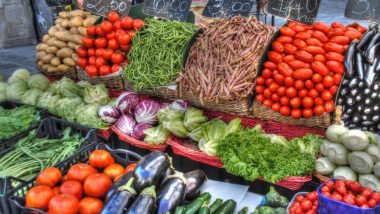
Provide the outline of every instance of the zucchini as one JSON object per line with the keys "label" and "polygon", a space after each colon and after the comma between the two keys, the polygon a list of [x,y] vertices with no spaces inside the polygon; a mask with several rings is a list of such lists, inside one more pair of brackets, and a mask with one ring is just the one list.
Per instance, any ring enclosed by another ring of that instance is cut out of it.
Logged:
{"label": "zucchini", "polygon": [[275,213],[276,214],[287,214],[287,212],[285,208],[279,207],[274,209]]}
{"label": "zucchini", "polygon": [[230,199],[230,200],[225,201],[216,211],[215,213],[220,214],[231,214],[233,213],[235,209],[237,204],[234,200]]}
{"label": "zucchini", "polygon": [[258,210],[260,214],[275,214],[275,212],[274,208],[273,208],[269,206],[260,206]]}
{"label": "zucchini", "polygon": [[282,207],[285,208],[288,206],[289,202],[286,197],[285,197],[281,195],[271,186],[270,189],[270,191],[266,194],[265,199],[267,203],[268,206],[278,207]]}
{"label": "zucchini", "polygon": [[247,214],[248,212],[248,207],[245,207],[241,209],[238,213],[239,214]]}
{"label": "zucchini", "polygon": [[215,213],[216,210],[222,205],[223,201],[223,200],[219,198],[217,199],[209,206],[210,210],[210,212],[211,214]]}
{"label": "zucchini", "polygon": [[207,192],[206,193],[202,193],[198,198],[193,201],[193,202],[186,206],[185,214],[193,214],[198,213],[199,210],[204,203],[208,203],[211,197],[211,194]]}
{"label": "zucchini", "polygon": [[199,214],[210,214],[210,210],[208,206],[208,202],[204,202],[202,206],[199,211]]}
{"label": "zucchini", "polygon": [[175,211],[175,214],[184,214],[185,212],[185,208],[181,206],[178,206]]}

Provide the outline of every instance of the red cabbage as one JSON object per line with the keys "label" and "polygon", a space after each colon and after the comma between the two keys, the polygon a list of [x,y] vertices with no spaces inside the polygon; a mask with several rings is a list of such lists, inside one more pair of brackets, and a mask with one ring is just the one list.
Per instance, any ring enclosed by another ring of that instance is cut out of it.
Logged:
{"label": "red cabbage", "polygon": [[138,103],[134,110],[135,120],[136,118],[137,123],[144,123],[153,124],[157,123],[158,119],[157,117],[157,113],[160,109],[161,107],[159,103],[153,100],[152,100],[146,99],[148,100],[144,100]]}
{"label": "red cabbage", "polygon": [[120,113],[117,108],[115,108],[110,105],[106,105],[99,108],[98,113],[99,117],[105,122],[111,124],[115,123],[118,118],[120,117]]}
{"label": "red cabbage", "polygon": [[136,124],[135,120],[129,115],[122,115],[116,122],[115,124],[116,128],[117,128],[124,133],[130,135],[132,133],[134,125]]}
{"label": "red cabbage", "polygon": [[132,130],[131,136],[139,140],[143,140],[145,137],[144,130],[150,128],[152,128],[152,125],[145,123],[140,123],[142,124],[138,124],[133,127],[133,132]]}
{"label": "red cabbage", "polygon": [[118,98],[116,102],[117,102],[117,106],[123,115],[124,114],[131,114],[132,116],[133,110],[138,103],[139,102],[139,98],[137,94],[133,92],[123,92]]}
{"label": "red cabbage", "polygon": [[178,99],[176,100],[170,104],[170,108],[174,110],[178,110],[182,112],[184,112],[189,108],[191,107],[189,103],[188,102],[181,99]]}

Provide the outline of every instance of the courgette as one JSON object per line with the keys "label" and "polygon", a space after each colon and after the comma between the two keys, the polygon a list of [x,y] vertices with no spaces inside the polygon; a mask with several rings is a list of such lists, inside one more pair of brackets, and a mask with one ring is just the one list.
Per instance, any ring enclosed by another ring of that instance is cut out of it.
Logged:
{"label": "courgette", "polygon": [[260,214],[275,214],[275,212],[274,208],[273,208],[269,206],[260,206],[258,210]]}
{"label": "courgette", "polygon": [[241,209],[238,213],[239,214],[247,214],[248,212],[248,207],[245,207]]}
{"label": "courgette", "polygon": [[198,198],[193,201],[193,202],[186,206],[185,214],[193,214],[198,213],[199,210],[203,204],[204,203],[209,201],[211,197],[211,194],[207,192],[206,193],[202,193]]}
{"label": "courgette", "polygon": [[208,206],[208,202],[207,202],[203,203],[203,204],[199,211],[199,214],[210,214],[210,210]]}
{"label": "courgette", "polygon": [[287,212],[285,208],[279,207],[274,209],[275,213],[276,214],[287,214]]}
{"label": "courgette", "polygon": [[176,208],[175,213],[176,214],[184,214],[185,212],[185,207],[180,206]]}
{"label": "courgette", "polygon": [[286,197],[283,196],[278,193],[274,188],[275,187],[270,187],[270,191],[266,194],[265,198],[268,206],[279,207],[287,208],[286,207],[288,206],[289,202]]}
{"label": "courgette", "polygon": [[222,205],[223,201],[223,200],[219,198],[217,199],[209,206],[210,210],[210,212],[211,214],[215,213],[216,210]]}
{"label": "courgette", "polygon": [[230,199],[230,200],[225,201],[216,211],[215,213],[220,214],[231,214],[233,213],[235,209],[237,204],[234,200]]}

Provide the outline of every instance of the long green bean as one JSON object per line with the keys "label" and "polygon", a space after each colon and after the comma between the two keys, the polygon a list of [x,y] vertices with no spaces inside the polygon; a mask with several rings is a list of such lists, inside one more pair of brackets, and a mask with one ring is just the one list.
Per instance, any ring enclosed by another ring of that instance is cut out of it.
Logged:
{"label": "long green bean", "polygon": [[125,78],[133,83],[136,90],[147,89],[154,89],[160,86],[166,85],[175,81],[178,75],[183,69],[183,58],[184,52],[191,38],[197,29],[195,25],[189,23],[167,20],[146,19],[144,29],[133,38],[133,44],[128,56],[129,63],[126,67],[124,75]]}

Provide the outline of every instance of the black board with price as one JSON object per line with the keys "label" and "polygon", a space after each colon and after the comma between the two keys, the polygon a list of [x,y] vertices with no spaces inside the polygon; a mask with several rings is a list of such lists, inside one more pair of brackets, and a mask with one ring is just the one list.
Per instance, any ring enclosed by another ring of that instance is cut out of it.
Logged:
{"label": "black board with price", "polygon": [[209,0],[206,5],[204,10],[202,14],[204,16],[214,18],[221,18],[237,16],[239,15],[244,16],[249,16],[249,14],[256,0]]}
{"label": "black board with price", "polygon": [[143,9],[144,13],[152,16],[174,20],[181,21],[186,21],[188,16],[191,4],[191,0],[145,0],[144,3]]}
{"label": "black board with price", "polygon": [[316,19],[320,3],[321,0],[268,0],[266,10],[269,13],[273,15],[296,21],[307,24],[312,24]]}
{"label": "black board with price", "polygon": [[92,13],[106,17],[110,11],[116,11],[122,16],[127,16],[131,7],[132,1],[133,0],[84,0],[83,7],[83,9]]}
{"label": "black board with price", "polygon": [[366,21],[373,22],[380,22],[380,0],[348,0],[345,11],[345,16],[353,19]]}

